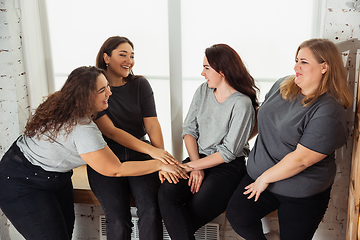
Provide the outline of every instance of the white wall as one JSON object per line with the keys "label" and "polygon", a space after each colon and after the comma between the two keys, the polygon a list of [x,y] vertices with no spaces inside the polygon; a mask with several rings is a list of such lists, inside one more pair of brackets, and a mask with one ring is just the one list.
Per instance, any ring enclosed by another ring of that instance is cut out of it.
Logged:
{"label": "white wall", "polygon": [[[352,138],[349,138],[347,145],[340,150],[336,152],[337,173],[331,195],[331,199],[325,216],[323,221],[320,225],[316,235],[316,240],[339,239],[345,239],[346,235],[348,196],[348,191],[351,168],[351,160]],[[360,38],[360,8],[355,10],[352,4],[356,1],[334,0],[327,0],[325,8],[326,12],[323,30],[323,36],[338,44],[345,45],[345,50],[353,44],[346,42],[350,40],[357,42],[357,47],[360,48],[359,40]],[[350,84],[355,86],[357,89],[358,74],[360,62],[360,49],[356,52],[344,52],[343,57],[348,70]],[[355,119],[351,115],[351,111],[347,110],[349,124]]]}
{"label": "white wall", "polygon": [[[19,2],[16,0],[12,1],[6,0],[0,2],[0,89],[0,158],[5,152],[23,129],[26,121],[29,115],[29,106],[27,94],[26,76],[21,38],[20,13]],[[18,232],[14,229],[0,210],[0,240],[20,239]]]}

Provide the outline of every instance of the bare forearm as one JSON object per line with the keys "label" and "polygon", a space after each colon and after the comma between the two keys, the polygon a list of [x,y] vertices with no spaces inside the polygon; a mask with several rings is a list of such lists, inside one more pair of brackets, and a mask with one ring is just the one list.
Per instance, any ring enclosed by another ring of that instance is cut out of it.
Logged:
{"label": "bare forearm", "polygon": [[147,129],[147,133],[150,139],[151,145],[152,145],[157,148],[164,149],[164,142],[162,132],[160,126],[160,125],[156,126],[155,126],[148,130]]}
{"label": "bare forearm", "polygon": [[267,188],[269,184],[275,182],[283,180],[291,177],[296,175],[304,170],[308,167],[322,160],[326,155],[313,151],[305,147],[300,144],[298,144],[296,149],[285,156],[282,160],[266,171],[261,175],[252,183],[245,187],[246,191],[244,193],[245,195],[250,194],[247,199],[250,199],[255,196],[255,202],[259,199],[260,194]]}
{"label": "bare forearm", "polygon": [[107,137],[126,147],[136,151],[148,154],[154,147],[138,139],[132,135],[125,131],[119,128],[115,127],[111,120],[110,119],[106,114],[95,121],[101,132]]}
{"label": "bare forearm", "polygon": [[218,151],[215,153],[208,156],[207,157],[192,161],[191,162],[187,164],[195,170],[200,170],[209,168],[214,167],[223,163],[225,163],[225,162]]}
{"label": "bare forearm", "polygon": [[88,164],[96,171],[103,175],[108,176],[114,177],[119,176],[137,176],[147,174],[158,171],[165,166],[161,162],[157,160],[139,161],[132,161],[121,163],[114,153],[113,153],[107,145],[104,148],[96,151],[83,154],[80,154],[81,158]]}
{"label": "bare forearm", "polygon": [[204,158],[200,158],[198,151],[198,148],[197,141],[193,136],[189,135],[185,135],[184,138],[185,143],[191,162],[187,164],[192,167],[195,170],[200,170],[213,167],[218,165],[222,163],[224,163],[224,161],[219,152],[210,155]]}
{"label": "bare forearm", "polygon": [[129,176],[137,176],[149,174],[157,171],[161,170],[161,165],[162,163],[158,160],[150,160],[146,161],[130,161],[122,163],[119,167],[115,174],[116,177]]}
{"label": "bare forearm", "polygon": [[119,129],[113,134],[106,134],[104,135],[115,141],[121,145],[127,148],[140,152],[148,154],[151,150],[154,147],[149,144],[140,140],[128,133],[120,129]]}
{"label": "bare forearm", "polygon": [[293,158],[294,152],[292,152],[287,155],[279,162],[275,165],[263,173],[260,177],[258,178],[267,183],[271,183],[275,182],[292,177],[301,172],[307,168],[301,161],[297,161],[297,160]]}

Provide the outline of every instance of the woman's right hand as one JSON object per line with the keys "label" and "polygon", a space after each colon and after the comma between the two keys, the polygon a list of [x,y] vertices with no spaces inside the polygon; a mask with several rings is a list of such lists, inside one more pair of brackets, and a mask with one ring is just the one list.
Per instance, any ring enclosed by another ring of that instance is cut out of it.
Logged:
{"label": "woman's right hand", "polygon": [[192,170],[192,168],[185,164],[180,164],[176,165],[166,164],[162,163],[161,166],[161,170],[164,171],[169,172],[173,174],[179,178],[188,179],[189,177],[186,173]]}
{"label": "woman's right hand", "polygon": [[243,192],[244,195],[250,195],[246,198],[251,199],[252,197],[256,197],[254,199],[255,202],[259,199],[260,195],[269,185],[269,183],[262,180],[261,176],[257,178],[256,181],[246,186],[245,189],[246,191]]}
{"label": "woman's right hand", "polygon": [[167,164],[176,165],[180,163],[169,153],[165,150],[160,148],[155,147],[154,146],[149,154],[153,159],[156,159],[161,161],[165,164]]}
{"label": "woman's right hand", "polygon": [[166,179],[169,183],[177,184],[179,181],[179,179],[175,174],[161,170],[160,172],[159,170],[159,178],[162,184]]}

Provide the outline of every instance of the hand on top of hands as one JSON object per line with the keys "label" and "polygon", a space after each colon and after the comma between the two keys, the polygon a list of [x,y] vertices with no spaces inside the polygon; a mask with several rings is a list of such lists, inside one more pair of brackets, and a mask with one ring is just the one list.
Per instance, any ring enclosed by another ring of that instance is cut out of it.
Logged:
{"label": "hand on top of hands", "polygon": [[[172,179],[175,177],[180,178],[186,179],[190,177],[186,173],[192,170],[192,168],[185,164],[179,164],[175,165],[167,164],[162,163],[161,171],[163,172],[164,171],[171,173],[173,175],[166,175],[165,177],[167,176]],[[161,178],[160,179],[161,181]]]}
{"label": "hand on top of hands", "polygon": [[180,163],[169,153],[166,150],[159,148],[154,147],[149,155],[154,159],[156,159],[161,161],[165,164],[168,164],[175,165]]}
{"label": "hand on top of hands", "polygon": [[[179,178],[181,178],[186,179],[190,177],[186,173],[192,170],[192,168],[186,164],[180,164],[176,165],[164,164],[165,166],[159,172],[159,178],[162,184],[166,178],[166,181],[167,179],[169,183],[173,183],[175,184],[179,182]],[[173,168],[173,172],[168,170],[172,170]]]}

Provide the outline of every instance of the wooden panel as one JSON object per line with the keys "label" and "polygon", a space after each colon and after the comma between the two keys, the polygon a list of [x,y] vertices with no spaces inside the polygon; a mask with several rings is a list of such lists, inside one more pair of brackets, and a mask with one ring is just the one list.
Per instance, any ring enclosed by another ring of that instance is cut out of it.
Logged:
{"label": "wooden panel", "polygon": [[79,189],[74,189],[74,203],[88,204],[99,205],[101,204],[99,202],[91,190]]}
{"label": "wooden panel", "polygon": [[100,205],[99,201],[97,199],[92,191],[88,182],[87,172],[86,169],[86,165],[83,165],[73,170],[73,174],[72,178],[74,191],[74,202],[76,203],[89,204]]}
{"label": "wooden panel", "polygon": [[[360,144],[359,140],[360,112],[360,94],[359,83],[358,87],[356,103],[356,112],[354,125],[353,140],[353,150],[351,166],[351,171],[349,187],[348,215],[347,218],[347,235],[346,240],[356,240],[360,239],[360,233],[359,220],[360,216],[359,214],[360,192]],[[360,81],[360,73],[359,78],[358,84]]]}
{"label": "wooden panel", "polygon": [[[100,205],[99,201],[98,200],[92,191],[88,182],[87,172],[86,169],[86,165],[83,165],[73,170],[73,174],[72,179],[74,191],[74,203],[87,204]],[[131,207],[135,207],[135,201],[131,195],[129,197],[130,205]]]}

